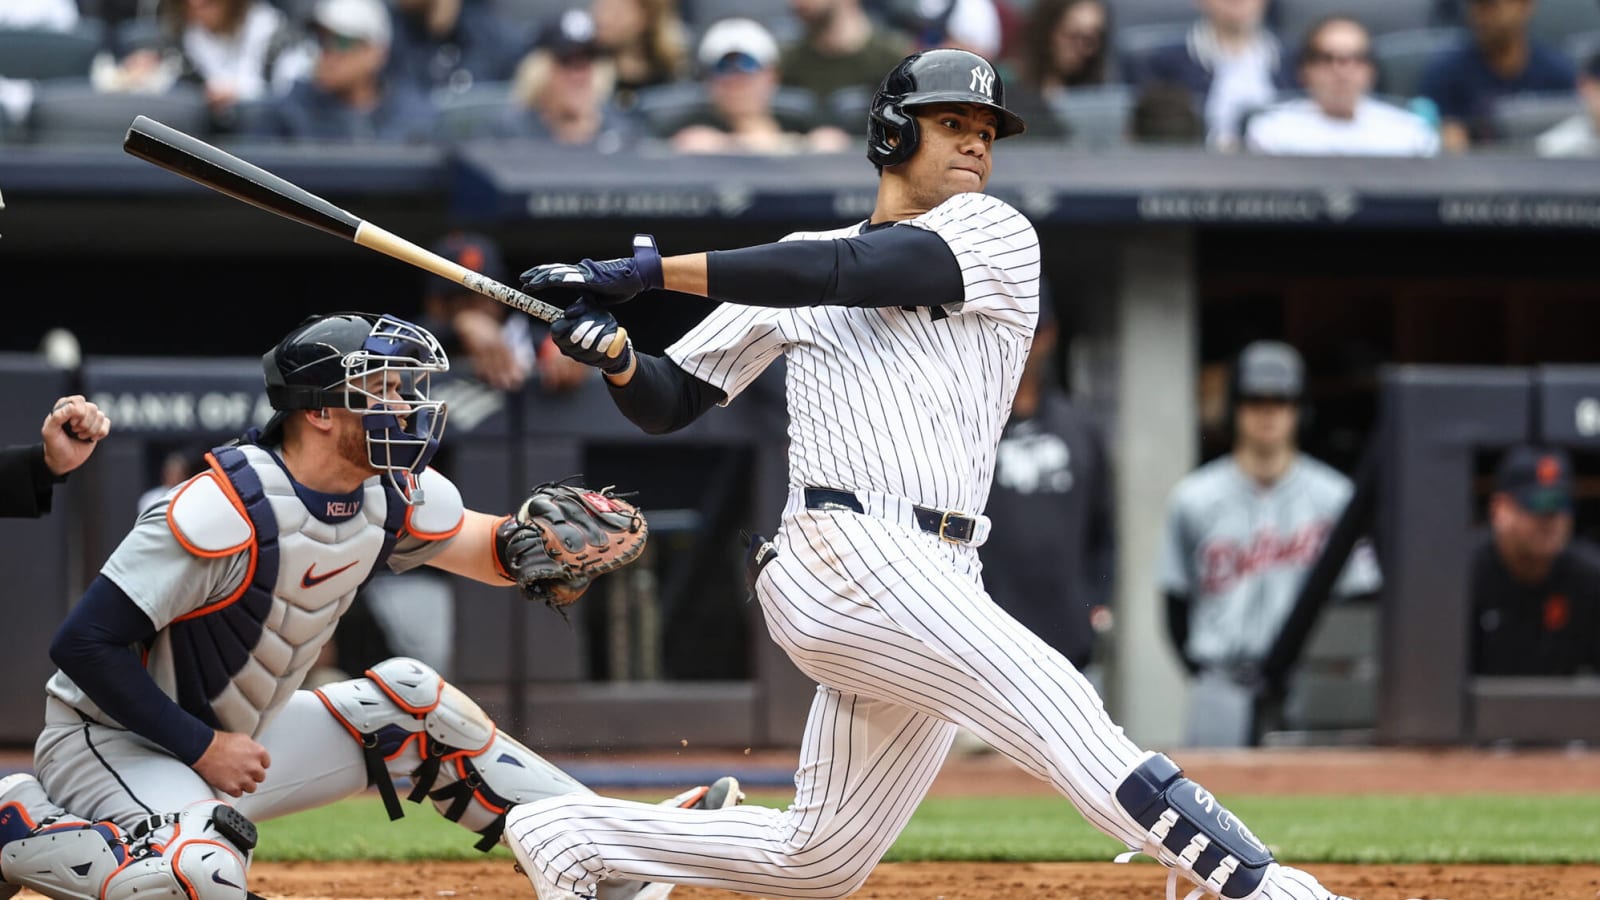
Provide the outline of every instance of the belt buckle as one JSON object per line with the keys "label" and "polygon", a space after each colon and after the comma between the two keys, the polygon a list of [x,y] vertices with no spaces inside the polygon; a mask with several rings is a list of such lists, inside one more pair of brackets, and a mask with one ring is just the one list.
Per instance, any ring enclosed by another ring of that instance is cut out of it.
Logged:
{"label": "belt buckle", "polygon": [[944,511],[941,516],[938,533],[938,537],[942,540],[947,542],[960,544],[968,542],[968,539],[949,536],[946,531],[952,517],[959,518],[965,518],[964,514],[956,511]]}

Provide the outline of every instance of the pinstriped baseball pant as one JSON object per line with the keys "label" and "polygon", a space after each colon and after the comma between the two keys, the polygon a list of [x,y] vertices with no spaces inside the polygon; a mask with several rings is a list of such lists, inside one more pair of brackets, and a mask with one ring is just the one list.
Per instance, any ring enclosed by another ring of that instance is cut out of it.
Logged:
{"label": "pinstriped baseball pant", "polygon": [[[506,832],[559,888],[587,894],[600,879],[617,878],[709,886],[754,894],[803,898],[842,897],[860,886],[903,828],[936,776],[959,724],[975,732],[1008,758],[1059,790],[1093,826],[1132,847],[1141,844],[1144,832],[1113,804],[1112,791],[1147,756],[1110,720],[1093,688],[1063,657],[1000,610],[982,590],[975,550],[852,512],[800,512],[787,519],[776,541],[781,555],[762,571],[755,586],[772,636],[802,671],[820,683],[803,739],[794,804],[784,810],[742,806],[724,810],[678,810],[603,797],[568,795],[513,808]],[[1264,896],[1310,900],[1327,895],[1269,888]]]}

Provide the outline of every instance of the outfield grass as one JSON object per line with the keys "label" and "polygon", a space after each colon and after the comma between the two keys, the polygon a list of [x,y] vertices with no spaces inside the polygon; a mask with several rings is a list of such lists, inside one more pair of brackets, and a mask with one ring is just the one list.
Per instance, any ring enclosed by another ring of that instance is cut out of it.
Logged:
{"label": "outfield grass", "polygon": [[[1230,808],[1270,844],[1281,858],[1302,862],[1419,863],[1600,863],[1600,796],[1361,796],[1233,796],[1225,798]],[[931,860],[1108,861],[1123,847],[1088,826],[1064,800],[1052,796],[1033,798],[930,798],[923,803],[887,857],[891,861]],[[371,795],[261,824],[262,838],[257,860],[480,859],[471,835],[435,814],[429,805],[406,804],[406,818],[390,824],[377,796]],[[771,806],[786,805],[790,795],[754,792],[747,802]],[[509,858],[507,850],[497,847],[491,853]]]}

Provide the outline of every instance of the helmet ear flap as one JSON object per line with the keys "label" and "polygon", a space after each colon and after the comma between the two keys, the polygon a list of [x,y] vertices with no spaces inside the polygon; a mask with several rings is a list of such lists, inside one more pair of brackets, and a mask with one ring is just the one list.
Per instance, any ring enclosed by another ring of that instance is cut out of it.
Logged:
{"label": "helmet ear flap", "polygon": [[[914,116],[910,115],[895,101],[883,103],[874,108],[871,113],[873,127],[869,149],[869,159],[880,167],[891,166],[905,162],[914,153],[919,139],[917,122]],[[891,143],[890,137],[897,139]]]}

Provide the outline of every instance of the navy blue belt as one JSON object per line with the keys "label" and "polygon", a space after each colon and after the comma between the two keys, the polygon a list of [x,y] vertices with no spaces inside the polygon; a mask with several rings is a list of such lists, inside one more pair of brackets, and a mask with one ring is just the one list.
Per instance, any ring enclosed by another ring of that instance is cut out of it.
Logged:
{"label": "navy blue belt", "polygon": [[[955,543],[972,543],[977,530],[978,518],[953,512],[912,505],[913,514],[918,527],[947,541]],[[804,491],[805,507],[814,510],[846,510],[865,515],[864,506],[853,492],[834,489],[806,487]]]}

